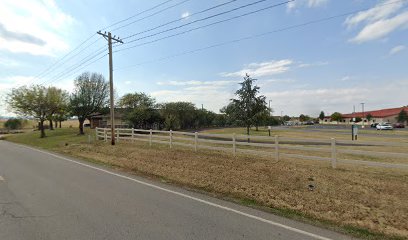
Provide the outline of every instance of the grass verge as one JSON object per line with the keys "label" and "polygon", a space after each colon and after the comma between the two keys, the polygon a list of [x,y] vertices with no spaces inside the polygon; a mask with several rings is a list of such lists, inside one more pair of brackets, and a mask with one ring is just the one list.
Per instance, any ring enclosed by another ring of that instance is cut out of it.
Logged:
{"label": "grass verge", "polygon": [[[90,161],[153,177],[198,191],[284,216],[347,233],[366,239],[405,239],[408,235],[408,223],[406,219],[408,211],[408,192],[401,189],[408,189],[408,173],[368,168],[342,169],[332,169],[324,164],[313,164],[309,162],[287,160],[276,163],[265,158],[241,155],[236,158],[224,153],[204,151],[195,152],[189,149],[180,148],[168,149],[168,145],[155,145],[150,148],[146,143],[140,142],[130,143],[120,142],[115,147],[103,142],[88,144],[88,134],[93,134],[89,129],[85,136],[77,136],[77,129],[58,129],[53,131],[47,131],[48,138],[40,139],[38,132],[7,136],[7,140],[42,148],[81,158]],[[308,189],[309,183],[317,186],[313,192]]]}

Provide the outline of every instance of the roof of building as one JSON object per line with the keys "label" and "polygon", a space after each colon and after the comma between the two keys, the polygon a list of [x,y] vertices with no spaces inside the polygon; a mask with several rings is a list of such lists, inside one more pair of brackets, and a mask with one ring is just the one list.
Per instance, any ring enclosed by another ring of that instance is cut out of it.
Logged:
{"label": "roof of building", "polygon": [[373,116],[375,118],[382,118],[397,115],[403,110],[407,112],[408,114],[408,105],[407,107],[403,107],[386,109],[377,110],[361,112],[357,112],[353,113],[345,114],[342,115],[343,118],[348,118],[365,117],[369,114]]}

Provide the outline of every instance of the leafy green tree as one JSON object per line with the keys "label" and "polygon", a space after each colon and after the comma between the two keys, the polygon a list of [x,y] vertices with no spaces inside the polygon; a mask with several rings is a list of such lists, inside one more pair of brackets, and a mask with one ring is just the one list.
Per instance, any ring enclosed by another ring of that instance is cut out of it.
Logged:
{"label": "leafy green tree", "polygon": [[4,127],[10,130],[14,130],[21,129],[23,126],[23,121],[20,119],[15,118],[11,118],[9,119],[4,123]]}
{"label": "leafy green tree", "polygon": [[307,115],[301,114],[299,117],[299,121],[301,122],[305,122],[310,120],[310,117]]}
{"label": "leafy green tree", "polygon": [[175,115],[171,114],[167,114],[165,118],[164,124],[165,128],[165,129],[169,130],[173,130],[173,129],[177,130],[181,128],[181,126],[180,119]]}
{"label": "leafy green tree", "polygon": [[256,130],[257,132],[258,130],[259,126],[265,126],[267,123],[270,116],[270,112],[269,109],[264,109],[266,110],[257,113],[254,118],[254,123]]}
{"label": "leafy green tree", "polygon": [[131,124],[135,128],[153,128],[154,123],[160,125],[163,121],[157,108],[157,105],[154,98],[151,97],[144,93],[134,93],[130,94],[125,94],[119,101],[118,106],[126,109],[126,112],[124,116],[125,120]]}
{"label": "leafy green tree", "polygon": [[69,101],[69,96],[68,92],[61,89],[59,89],[55,87],[49,87],[47,90],[47,97],[49,104],[49,110],[50,110],[47,116],[48,121],[49,121],[50,130],[53,130],[53,120],[58,121],[56,118],[56,114],[61,114],[61,112],[66,111],[68,107]]}
{"label": "leafy green tree", "polygon": [[341,113],[337,112],[335,112],[331,115],[331,119],[332,121],[336,121],[338,122],[342,121],[343,118]]}
{"label": "leafy green tree", "polygon": [[325,115],[324,111],[321,111],[319,115],[319,119],[322,120],[325,118]]}
{"label": "leafy green tree", "polygon": [[240,82],[241,88],[235,92],[237,99],[231,99],[233,104],[234,116],[238,119],[242,121],[247,130],[247,136],[250,132],[250,127],[256,123],[256,119],[258,115],[262,112],[267,111],[266,102],[266,97],[262,95],[258,96],[260,88],[253,83],[257,80],[251,78],[247,73],[242,84]]}
{"label": "leafy green tree", "polygon": [[223,127],[227,126],[227,118],[226,114],[215,114],[215,116],[213,120],[213,125],[219,127]]}
{"label": "leafy green tree", "polygon": [[283,117],[283,121],[286,121],[284,122],[289,121],[291,120],[291,117],[287,115],[284,115]]}
{"label": "leafy green tree", "polygon": [[355,120],[356,124],[357,123],[362,121],[362,118],[360,117],[356,117]]}
{"label": "leafy green tree", "polygon": [[[164,103],[159,106],[161,115],[165,121],[165,125],[166,129],[170,129],[174,130],[181,129],[191,129],[195,127],[196,120],[197,114],[197,110],[194,104],[190,102],[170,102],[168,103]],[[175,127],[177,128],[170,128]]]}
{"label": "leafy green tree", "polygon": [[396,120],[400,123],[404,123],[408,121],[408,116],[407,112],[403,109],[403,111],[402,109],[396,118]]}
{"label": "leafy green tree", "polygon": [[44,122],[47,118],[52,110],[51,109],[51,105],[47,96],[48,89],[43,86],[39,85],[34,85],[30,87],[24,86],[13,89],[7,97],[7,102],[13,111],[15,113],[22,116],[32,117],[38,119],[39,123],[39,128],[41,132],[41,138],[44,138],[46,136],[44,128]]}
{"label": "leafy green tree", "polygon": [[152,108],[156,106],[156,104],[155,99],[146,94],[146,93],[141,92],[139,93],[130,93],[125,95],[121,97],[118,103],[119,107],[132,109],[140,107],[147,107]]}
{"label": "leafy green tree", "polygon": [[94,73],[84,72],[75,79],[74,83],[75,87],[73,92],[70,97],[70,110],[73,115],[78,117],[79,125],[79,134],[84,134],[83,125],[86,119],[89,119],[91,114],[97,112],[103,108],[108,102],[109,91],[108,84],[102,74]]}
{"label": "leafy green tree", "polygon": [[221,113],[225,115],[225,119],[227,127],[228,126],[244,126],[242,122],[237,116],[238,112],[239,112],[237,108],[238,108],[236,104],[234,102],[230,102],[227,106],[225,106],[221,109],[220,110]]}
{"label": "leafy green tree", "polygon": [[370,113],[366,115],[366,117],[367,121],[371,121],[373,118],[373,117]]}

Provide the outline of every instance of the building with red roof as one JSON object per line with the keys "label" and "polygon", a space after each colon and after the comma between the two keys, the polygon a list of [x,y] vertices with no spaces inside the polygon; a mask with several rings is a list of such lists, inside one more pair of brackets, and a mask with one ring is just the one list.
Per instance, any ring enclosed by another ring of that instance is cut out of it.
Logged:
{"label": "building with red roof", "polygon": [[[386,122],[391,123],[396,123],[398,114],[403,110],[408,113],[408,106],[404,106],[406,107],[393,108],[377,110],[361,112],[357,112],[345,114],[342,114],[343,119],[342,119],[341,123],[346,124],[352,124],[355,122],[356,118],[360,118],[363,120],[357,124],[363,124],[368,125],[374,123],[382,123]],[[322,120],[320,122],[324,124],[337,123],[332,121],[329,115]],[[367,116],[371,116],[370,120],[367,119]]]}

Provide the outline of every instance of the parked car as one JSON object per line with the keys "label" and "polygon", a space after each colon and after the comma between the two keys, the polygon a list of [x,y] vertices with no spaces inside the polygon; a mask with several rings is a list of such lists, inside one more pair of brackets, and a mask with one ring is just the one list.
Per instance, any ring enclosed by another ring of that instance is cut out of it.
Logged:
{"label": "parked car", "polygon": [[308,121],[303,124],[305,125],[314,125],[314,122],[312,121]]}
{"label": "parked car", "polygon": [[376,128],[379,123],[373,123],[369,126],[371,126],[371,128]]}
{"label": "parked car", "polygon": [[402,123],[395,123],[394,125],[393,123],[393,128],[405,128],[405,125]]}
{"label": "parked car", "polygon": [[391,124],[387,123],[380,123],[382,124],[378,124],[376,127],[377,130],[392,130],[393,128]]}

